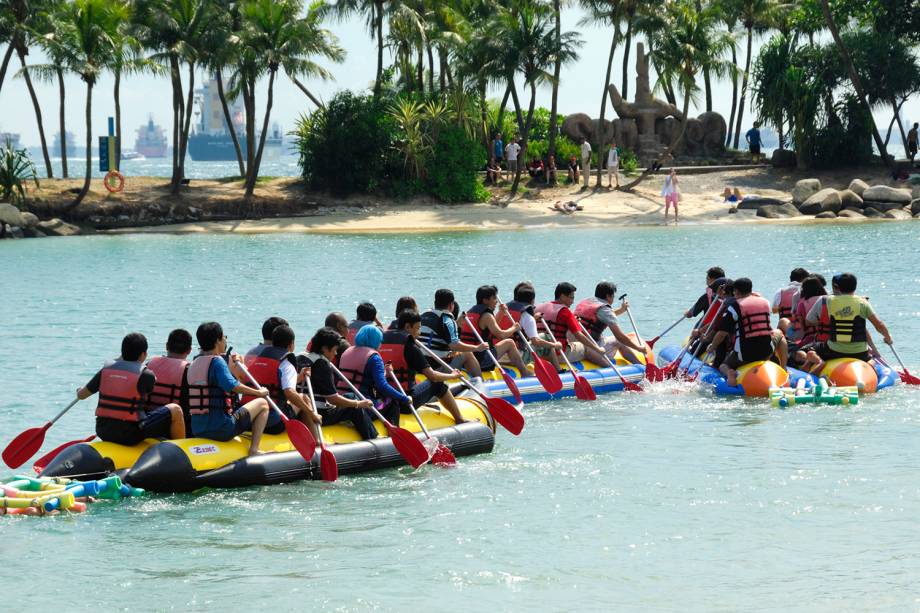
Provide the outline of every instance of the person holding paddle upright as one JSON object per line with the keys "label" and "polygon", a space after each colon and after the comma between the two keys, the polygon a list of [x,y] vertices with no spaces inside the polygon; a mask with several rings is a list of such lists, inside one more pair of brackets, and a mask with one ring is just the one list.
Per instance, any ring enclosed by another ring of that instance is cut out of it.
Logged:
{"label": "person holding paddle upright", "polygon": [[152,407],[150,397],[156,384],[156,375],[144,365],[147,357],[148,343],[144,335],[136,332],[124,336],[121,345],[121,355],[115,360],[108,361],[86,385],[76,390],[77,399],[83,400],[99,392],[99,398],[96,410],[96,434],[101,440],[125,445],[134,445],[147,438],[185,438],[185,422],[182,408],[175,403]]}
{"label": "person holding paddle upright", "polygon": [[[628,361],[633,364],[642,362],[636,353],[645,354],[645,348],[637,343],[623,332],[618,323],[617,316],[625,312],[629,305],[625,298],[618,310],[612,307],[617,289],[616,285],[610,282],[602,281],[596,287],[594,297],[588,298],[579,302],[575,309],[575,314],[581,321],[591,336],[612,360],[618,351]],[[609,328],[613,336],[604,338],[603,334]]]}
{"label": "person holding paddle upright", "polygon": [[[482,340],[490,345],[496,358],[501,362],[503,358],[518,369],[522,376],[533,376],[533,372],[526,365],[517,346],[512,338],[521,328],[520,324],[514,322],[508,327],[499,326],[494,310],[498,304],[498,291],[495,285],[485,285],[478,288],[476,294],[477,304],[468,310],[462,319],[460,331],[460,340],[471,345],[477,344]],[[499,365],[494,364],[488,351],[482,351],[475,354],[482,370],[489,371]],[[505,319],[508,315],[507,306],[501,305],[499,309],[501,319]]]}
{"label": "person holding paddle upright", "polygon": [[[343,376],[359,391],[360,395],[372,401],[377,401],[378,409],[389,422],[399,424],[400,406],[410,404],[412,399],[392,386],[387,379],[385,363],[378,350],[383,340],[383,333],[376,325],[370,324],[361,328],[356,335],[354,345],[344,352],[340,358],[339,367]],[[341,393],[347,392],[350,388],[345,382],[340,382],[338,386]]]}
{"label": "person holding paddle upright", "polygon": [[[446,373],[432,368],[425,356],[415,343],[421,333],[421,318],[416,310],[408,309],[400,313],[395,323],[395,328],[384,332],[382,342],[378,350],[382,358],[401,386],[403,391],[411,397],[413,406],[418,408],[436,398],[452,415],[456,423],[464,422],[457,403],[446,382],[459,377],[460,373],[455,370]],[[422,374],[426,380],[416,383],[416,374]]]}
{"label": "person holding paddle upright", "polygon": [[536,312],[542,315],[544,322],[552,331],[555,338],[562,346],[562,350],[570,362],[577,362],[586,358],[597,364],[605,363],[604,355],[594,349],[590,337],[584,332],[574,314],[570,308],[575,300],[575,293],[577,289],[572,283],[562,282],[556,286],[553,301],[541,304],[536,308]]}
{"label": "person holding paddle upright", "polygon": [[474,353],[490,348],[486,342],[473,344],[462,342],[458,333],[456,318],[453,313],[457,306],[453,292],[449,289],[442,289],[436,291],[434,299],[434,308],[421,314],[421,332],[420,341],[436,356],[443,359],[453,354],[453,359],[449,365],[454,368],[462,368],[475,380],[481,376],[481,369]]}
{"label": "person holding paddle upright", "polygon": [[[505,328],[509,327],[512,323],[519,323],[521,327],[521,332],[535,349],[540,348],[544,349],[546,353],[546,358],[558,372],[561,368],[556,351],[562,351],[562,343],[554,343],[541,336],[538,330],[535,307],[535,287],[529,282],[524,281],[517,284],[514,289],[513,300],[506,303],[507,309],[507,317],[500,316],[500,325]],[[518,347],[525,363],[534,361],[527,345],[518,337]]]}

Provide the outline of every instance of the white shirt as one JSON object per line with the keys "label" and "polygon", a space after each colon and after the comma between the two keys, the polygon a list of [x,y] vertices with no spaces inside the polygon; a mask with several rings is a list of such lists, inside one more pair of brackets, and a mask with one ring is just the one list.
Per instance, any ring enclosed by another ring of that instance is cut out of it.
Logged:
{"label": "white shirt", "polygon": [[[777,309],[780,305],[782,292],[791,287],[797,289],[801,287],[801,282],[790,282],[786,287],[781,289],[776,292],[773,298],[772,307]],[[793,301],[795,303],[795,297]]]}
{"label": "white shirt", "polygon": [[665,177],[663,187],[661,193],[662,196],[667,196],[673,194],[679,194],[680,192],[679,186],[678,184],[679,182],[676,175],[672,181],[672,178],[670,174]]}
{"label": "white shirt", "polygon": [[592,149],[590,144],[587,140],[582,143],[581,148],[581,156],[583,159],[588,158],[591,156]]}
{"label": "white shirt", "polygon": [[538,336],[537,324],[535,318],[529,313],[525,311],[521,313],[519,323],[524,333],[528,340]]}
{"label": "white shirt", "polygon": [[611,147],[608,153],[608,159],[607,163],[609,168],[618,167],[619,161],[619,156],[618,151],[615,147]]}
{"label": "white shirt", "polygon": [[281,363],[280,368],[281,389],[285,390],[289,389],[296,390],[297,376],[297,371],[293,364],[285,358]]}
{"label": "white shirt", "polygon": [[505,149],[506,156],[508,161],[516,161],[521,148],[520,144],[512,143],[507,145]]}

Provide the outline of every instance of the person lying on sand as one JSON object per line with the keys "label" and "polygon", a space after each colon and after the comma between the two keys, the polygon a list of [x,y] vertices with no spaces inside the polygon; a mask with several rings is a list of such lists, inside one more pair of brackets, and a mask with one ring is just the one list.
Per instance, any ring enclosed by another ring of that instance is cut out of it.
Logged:
{"label": "person lying on sand", "polygon": [[565,214],[570,214],[576,212],[574,211],[583,210],[583,207],[578,205],[573,201],[569,201],[563,204],[561,201],[556,201],[552,209],[561,212]]}

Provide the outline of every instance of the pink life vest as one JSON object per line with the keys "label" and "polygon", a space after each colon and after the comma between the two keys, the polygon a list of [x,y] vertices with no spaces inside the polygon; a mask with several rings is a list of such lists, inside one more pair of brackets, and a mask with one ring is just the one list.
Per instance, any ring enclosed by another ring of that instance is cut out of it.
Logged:
{"label": "pink life vest", "polygon": [[591,336],[596,340],[600,340],[604,330],[608,327],[597,319],[597,312],[602,306],[610,306],[594,298],[589,298],[579,302],[575,309],[575,314],[586,328]]}
{"label": "pink life vest", "polygon": [[559,315],[563,309],[567,309],[566,305],[556,301],[552,301],[539,305],[535,310],[542,315],[543,319],[550,329],[555,337],[557,342],[561,343],[564,351],[568,348],[568,343],[567,335],[568,331],[568,326],[558,321]]}
{"label": "pink life vest", "polygon": [[738,326],[741,340],[759,337],[772,335],[771,314],[771,305],[766,299],[753,294],[737,300],[740,320]]}
{"label": "pink life vest", "polygon": [[155,408],[172,403],[179,403],[187,369],[190,364],[187,360],[165,356],[157,356],[150,359],[146,367],[156,375],[156,382],[149,397],[148,408]]}
{"label": "pink life vest", "polygon": [[[351,346],[340,357],[339,368],[344,376],[358,389],[364,393],[364,374],[367,363],[371,356],[380,353],[376,350],[368,347]],[[346,392],[351,390],[344,381],[339,381],[337,385],[339,390]],[[367,389],[373,386],[365,386]]]}
{"label": "pink life vest", "polygon": [[206,414],[219,406],[230,415],[232,409],[232,400],[231,396],[218,387],[209,385],[209,370],[214,359],[224,359],[218,355],[204,355],[196,357],[188,367],[187,374],[189,405],[189,413],[193,415]]}

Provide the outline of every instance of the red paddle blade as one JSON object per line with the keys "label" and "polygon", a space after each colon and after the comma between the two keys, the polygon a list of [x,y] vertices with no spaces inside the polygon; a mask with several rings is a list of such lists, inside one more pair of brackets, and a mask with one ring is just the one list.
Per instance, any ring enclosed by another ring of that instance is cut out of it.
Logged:
{"label": "red paddle blade", "polygon": [[642,392],[644,391],[642,387],[635,383],[625,381],[623,382],[624,390],[634,392]]}
{"label": "red paddle blade", "polygon": [[512,395],[513,395],[517,403],[523,403],[520,392],[513,378],[506,372],[500,368],[504,381]]}
{"label": "red paddle blade", "polygon": [[645,375],[648,380],[652,382],[659,382],[664,380],[663,369],[658,367],[651,362],[646,362],[646,368]]}
{"label": "red paddle blade", "polygon": [[289,439],[294,446],[307,463],[311,462],[315,452],[316,444],[314,437],[305,424],[297,420],[290,419],[285,422],[286,431]]}
{"label": "red paddle blade", "polygon": [[320,468],[322,480],[332,482],[338,480],[338,472],[337,461],[334,454],[326,448],[323,448],[320,455]]}
{"label": "red paddle blade", "polygon": [[904,372],[898,372],[901,379],[904,383],[912,385],[920,385],[920,378],[912,374],[905,370]]}
{"label": "red paddle blade", "polygon": [[505,400],[500,398],[488,397],[483,396],[493,420],[514,435],[519,435],[523,429],[525,424],[525,420],[522,414],[515,407]]}
{"label": "red paddle blade", "polygon": [[431,458],[432,463],[441,466],[449,466],[456,465],[457,461],[456,458],[450,449],[445,444],[439,444]]}
{"label": "red paddle blade", "polygon": [[596,394],[590,384],[585,378],[578,375],[574,375],[574,387],[576,396],[579,400],[590,401],[596,400]]}
{"label": "red paddle blade", "polygon": [[535,356],[534,365],[535,375],[547,393],[553,395],[561,391],[563,385],[558,373],[546,360]]}
{"label": "red paddle blade", "polygon": [[95,433],[83,439],[76,440],[67,442],[57,447],[40,458],[33,464],[33,470],[38,474],[58,455],[65,449],[76,444],[91,442],[95,437]]}
{"label": "red paddle blade", "polygon": [[44,426],[32,428],[22,432],[7,445],[2,454],[2,459],[7,466],[14,469],[22,465],[32,457],[39,449],[44,441],[46,430],[51,426],[51,422],[47,422]]}
{"label": "red paddle blade", "polygon": [[656,337],[650,340],[646,341],[646,345],[647,344],[649,348],[653,348],[655,343],[661,338],[660,336],[656,336]]}
{"label": "red paddle blade", "polygon": [[419,439],[407,430],[393,425],[387,425],[388,432],[396,449],[405,460],[414,468],[418,468],[429,461],[430,457],[427,450]]}

